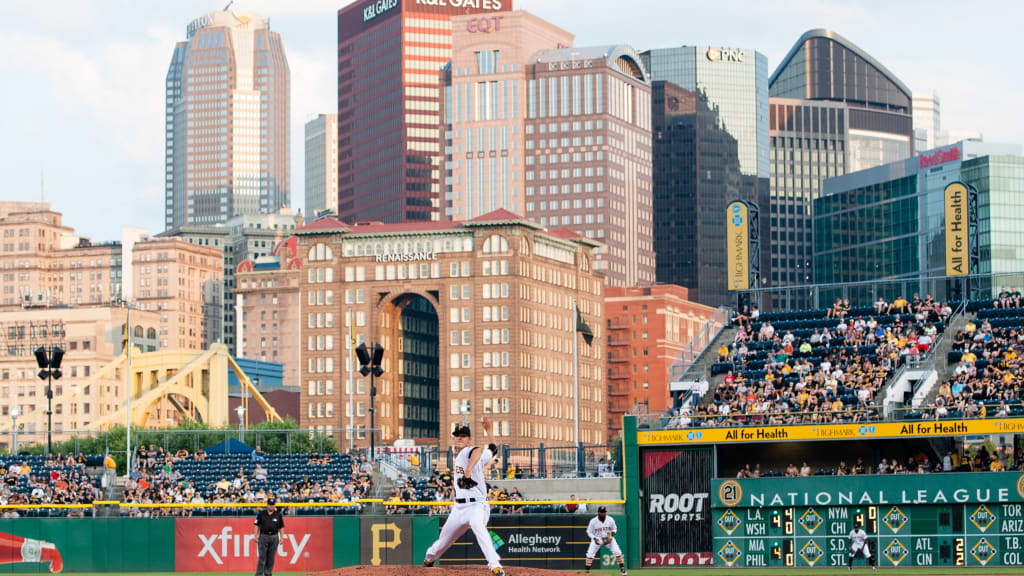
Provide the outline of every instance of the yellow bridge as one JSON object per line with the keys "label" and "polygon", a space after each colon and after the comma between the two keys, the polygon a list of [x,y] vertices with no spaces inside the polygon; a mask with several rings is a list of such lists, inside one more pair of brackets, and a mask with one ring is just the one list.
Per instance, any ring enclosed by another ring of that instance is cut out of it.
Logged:
{"label": "yellow bridge", "polygon": [[[217,343],[207,350],[176,350],[142,353],[136,348],[131,355],[129,370],[131,421],[132,427],[147,427],[154,407],[162,400],[166,400],[186,420],[202,422],[214,427],[229,425],[228,371],[233,372],[240,382],[246,396],[257,402],[271,421],[282,421],[277,412],[260,394],[253,383],[230,355],[226,345]],[[79,400],[88,400],[88,395],[82,392],[109,380],[129,362],[126,355],[122,354],[69,392],[53,396],[53,404],[65,403],[69,405]],[[118,410],[106,413],[86,426],[85,430],[104,430],[113,426],[125,424],[128,407],[125,401]],[[45,405],[21,416],[19,423],[35,422],[38,429],[46,429],[46,409]],[[0,431],[10,430],[10,422],[0,422]],[[158,422],[151,427],[160,427]]]}

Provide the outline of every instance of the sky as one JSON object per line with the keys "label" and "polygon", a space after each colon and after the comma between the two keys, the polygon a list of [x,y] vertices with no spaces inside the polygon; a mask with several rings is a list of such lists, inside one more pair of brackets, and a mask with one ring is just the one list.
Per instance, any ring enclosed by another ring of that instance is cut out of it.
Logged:
{"label": "sky", "polygon": [[[164,81],[175,42],[184,40],[187,23],[201,15],[222,9],[228,0],[183,0],[1,0],[0,5],[0,171],[6,179],[0,187],[0,201],[46,199],[78,233],[98,241],[118,239],[122,227],[137,226],[156,234],[164,229]],[[640,49],[685,45],[706,45],[754,49],[766,54],[772,71],[805,30],[830,27],[873,56],[916,92],[937,92],[941,101],[942,129],[978,130],[990,142],[1024,143],[1024,125],[1019,104],[1024,101],[1024,76],[1019,58],[1023,2],[930,0],[926,1],[732,0],[721,2],[682,0],[514,0],[516,9],[525,9],[575,34],[577,46],[624,43]],[[348,0],[236,0],[234,7],[271,18],[271,29],[281,34],[291,72],[292,108],[291,125],[292,207],[303,208],[303,125],[319,113],[332,113],[336,107],[336,13]]]}

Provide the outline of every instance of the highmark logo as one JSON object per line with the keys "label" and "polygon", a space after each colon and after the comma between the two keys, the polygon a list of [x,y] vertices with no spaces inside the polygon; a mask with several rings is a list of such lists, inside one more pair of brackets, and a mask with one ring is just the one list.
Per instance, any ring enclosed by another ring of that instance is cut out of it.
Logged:
{"label": "highmark logo", "polygon": [[741,226],[743,223],[743,217],[741,213],[742,209],[741,205],[737,203],[731,206],[732,215],[731,220],[733,225],[737,227]]}
{"label": "highmark logo", "polygon": [[689,441],[694,441],[702,439],[702,432],[698,431],[688,431],[685,438]]}
{"label": "highmark logo", "polygon": [[859,427],[858,432],[861,436],[874,435],[877,428],[873,425],[867,426],[863,425]]}
{"label": "highmark logo", "polygon": [[502,547],[506,542],[496,533],[492,530],[493,531],[489,531],[490,537],[494,546],[496,551]]}

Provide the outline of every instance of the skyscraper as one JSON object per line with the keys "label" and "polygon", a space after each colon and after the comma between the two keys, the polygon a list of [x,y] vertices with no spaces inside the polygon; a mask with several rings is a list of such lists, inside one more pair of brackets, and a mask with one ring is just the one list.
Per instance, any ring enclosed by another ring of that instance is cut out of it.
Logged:
{"label": "skyscraper", "polygon": [[941,112],[940,99],[937,93],[921,93],[915,92],[912,98],[913,106],[914,153],[950,145],[962,141],[983,141],[983,136],[980,131],[959,130],[942,130],[941,125]]}
{"label": "skyscraper", "polygon": [[245,12],[224,11],[206,14],[187,25],[187,39],[175,46],[166,79],[165,229],[169,230],[188,224],[206,225],[224,221],[237,214],[273,213],[290,202],[289,134],[290,124],[290,73],[280,36],[269,29],[269,21]]}
{"label": "skyscraper", "polygon": [[[815,281],[812,266],[812,204],[820,195],[824,179],[908,158],[913,146],[912,106],[910,91],[894,74],[850,41],[830,30],[816,29],[803,34],[772,75],[770,81],[771,193],[770,214],[762,213],[762,220],[770,223],[770,234],[767,244],[771,259],[769,283],[772,287],[805,285]],[[786,302],[774,297],[772,303],[782,306],[808,306],[808,293],[786,292]]]}
{"label": "skyscraper", "polygon": [[435,0],[360,0],[338,11],[338,217],[345,222],[370,221],[394,222],[438,220],[440,216],[440,183],[443,154],[438,136],[440,71],[451,58],[451,16],[462,14],[497,14],[512,9],[512,0],[439,1]]}
{"label": "skyscraper", "polygon": [[319,114],[316,118],[305,124],[305,213],[311,219],[315,219],[319,213],[328,210],[336,213],[338,205],[337,154],[337,114]]}
{"label": "skyscraper", "polygon": [[729,301],[726,283],[726,207],[732,200],[751,200],[766,210],[768,186],[768,76],[766,56],[752,50],[698,46],[685,46],[650,50],[641,54],[653,81],[652,127],[654,214],[654,238],[658,282],[687,286],[691,300],[710,305],[721,305]]}
{"label": "skyscraper", "polygon": [[603,244],[594,267],[604,272],[609,286],[651,285],[654,281],[651,185],[650,82],[636,51],[625,45],[571,47],[573,35],[527,12],[516,11],[493,20],[472,16],[453,17],[453,61],[444,74],[443,111],[443,136],[446,149],[445,212],[453,220],[471,219],[497,209],[506,209],[551,229],[564,227]]}

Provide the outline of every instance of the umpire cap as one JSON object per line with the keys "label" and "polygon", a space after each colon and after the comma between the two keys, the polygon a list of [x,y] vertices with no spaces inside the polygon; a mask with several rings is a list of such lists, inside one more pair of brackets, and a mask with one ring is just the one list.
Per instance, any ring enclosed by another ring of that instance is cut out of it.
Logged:
{"label": "umpire cap", "polygon": [[276,504],[276,499],[272,497],[266,501],[266,504],[269,506],[275,506]]}
{"label": "umpire cap", "polygon": [[470,427],[466,424],[457,424],[453,431],[452,436],[472,436],[471,432]]}

